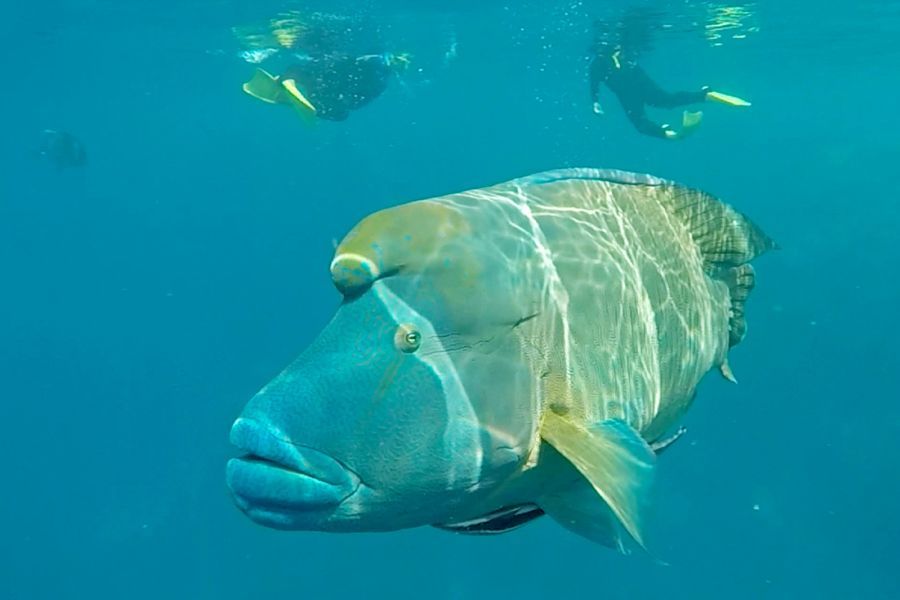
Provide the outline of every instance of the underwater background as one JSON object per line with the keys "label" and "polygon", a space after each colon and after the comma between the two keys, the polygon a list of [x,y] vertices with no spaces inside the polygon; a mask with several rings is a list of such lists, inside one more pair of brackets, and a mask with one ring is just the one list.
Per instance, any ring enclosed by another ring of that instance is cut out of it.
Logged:
{"label": "underwater background", "polygon": [[[617,598],[900,598],[900,361],[894,344],[900,295],[898,228],[900,3],[891,1],[644,2],[676,25],[661,30],[643,64],[666,88],[712,85],[754,101],[746,111],[709,105],[697,135],[671,143],[637,134],[611,99],[602,118],[592,114],[585,75],[592,20],[632,6],[629,2],[277,2],[45,0],[4,4],[0,136],[0,447],[0,598]],[[333,246],[362,216],[381,208],[569,165],[647,172],[705,189],[747,214],[783,247],[757,261],[757,287],[748,305],[749,335],[730,355],[739,386],[709,375],[685,421],[688,435],[660,460],[651,555],[623,556],[579,538],[545,518],[505,536],[468,537],[427,528],[386,534],[333,534],[273,531],[254,524],[234,507],[224,481],[229,427],[248,398],[298,354],[330,318],[339,300],[327,273]],[[286,109],[265,106],[240,92],[255,66],[242,59],[231,28],[290,8],[362,16],[379,26],[387,44],[412,54],[414,68],[380,97],[342,122],[305,126]],[[56,169],[37,153],[41,131],[47,128],[69,131],[83,143],[89,160],[82,168]]]}

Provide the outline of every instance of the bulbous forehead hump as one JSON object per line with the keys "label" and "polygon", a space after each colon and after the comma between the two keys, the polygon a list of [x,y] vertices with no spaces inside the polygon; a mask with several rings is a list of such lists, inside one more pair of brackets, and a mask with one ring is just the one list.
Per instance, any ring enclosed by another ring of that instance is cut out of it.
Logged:
{"label": "bulbous forehead hump", "polygon": [[369,215],[356,225],[338,246],[330,269],[333,282],[342,294],[351,295],[364,290],[377,280],[400,271],[419,271],[436,259],[442,247],[450,241],[470,232],[470,225],[458,208],[447,203],[433,200],[424,200],[386,209]]}

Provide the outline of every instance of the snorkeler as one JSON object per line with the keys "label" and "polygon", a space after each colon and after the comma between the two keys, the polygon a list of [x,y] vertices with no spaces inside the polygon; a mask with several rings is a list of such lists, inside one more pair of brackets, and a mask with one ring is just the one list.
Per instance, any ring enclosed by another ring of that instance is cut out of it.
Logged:
{"label": "snorkeler", "polygon": [[355,56],[342,53],[333,53],[317,58],[309,58],[288,67],[277,77],[261,69],[242,87],[246,93],[265,102],[292,105],[303,117],[339,121],[346,119],[352,111],[356,110],[371,102],[386,90],[392,76],[408,67],[409,59],[406,54],[370,54]]}
{"label": "snorkeler", "polygon": [[673,108],[710,101],[718,102],[732,106],[750,106],[749,102],[739,98],[714,91],[705,86],[697,91],[667,92],[659,86],[621,46],[600,42],[590,65],[590,92],[594,113],[604,115],[599,99],[600,84],[605,84],[610,91],[617,96],[628,118],[639,132],[651,136],[671,140],[680,139],[692,133],[701,123],[702,111],[691,112],[684,110],[681,130],[677,131],[667,124],[658,124],[649,119],[646,113],[646,106]]}
{"label": "snorkeler", "polygon": [[718,102],[733,106],[750,106],[747,101],[702,87],[696,91],[669,92],[661,88],[643,69],[639,63],[640,57],[653,50],[656,33],[665,30],[665,13],[654,7],[632,7],[626,9],[618,19],[599,19],[594,22],[594,44],[591,51],[590,74],[590,94],[595,114],[604,114],[600,101],[600,87],[603,83],[619,100],[628,118],[639,132],[654,137],[671,140],[680,139],[692,133],[701,124],[702,112],[684,111],[680,131],[667,124],[658,124],[649,119],[645,107],[674,108],[710,101]]}

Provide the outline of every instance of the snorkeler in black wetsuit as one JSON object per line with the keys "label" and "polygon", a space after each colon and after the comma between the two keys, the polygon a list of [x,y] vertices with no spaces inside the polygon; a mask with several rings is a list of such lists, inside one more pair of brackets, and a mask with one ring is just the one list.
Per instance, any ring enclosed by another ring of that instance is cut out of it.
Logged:
{"label": "snorkeler in black wetsuit", "polygon": [[675,139],[686,134],[700,123],[700,113],[685,112],[682,132],[677,132],[666,124],[657,124],[646,117],[646,105],[663,108],[674,108],[704,102],[709,92],[707,88],[696,91],[667,92],[652,80],[636,61],[627,59],[620,48],[602,45],[590,64],[590,92],[594,113],[604,114],[600,103],[600,87],[602,83],[617,96],[628,118],[638,131],[647,135],[667,139]]}
{"label": "snorkeler in black wetsuit", "polygon": [[714,101],[733,106],[750,106],[749,102],[736,97],[713,91],[706,87],[693,91],[667,92],[651,79],[624,45],[601,41],[595,45],[594,54],[590,64],[590,94],[593,105],[593,111],[597,114],[603,114],[600,98],[600,87],[602,83],[617,96],[628,118],[639,132],[654,137],[673,140],[680,139],[693,132],[701,122],[702,112],[684,111],[681,130],[676,130],[667,124],[658,124],[649,119],[646,113],[646,106],[673,108],[710,101]]}
{"label": "snorkeler in black wetsuit", "polygon": [[342,53],[334,53],[316,58],[311,58],[292,64],[277,78],[260,69],[243,87],[245,92],[265,102],[293,105],[302,115],[333,121],[343,121],[352,112],[371,102],[386,90],[391,78],[397,71],[406,67],[409,61],[405,55],[381,54],[370,54],[355,56]]}

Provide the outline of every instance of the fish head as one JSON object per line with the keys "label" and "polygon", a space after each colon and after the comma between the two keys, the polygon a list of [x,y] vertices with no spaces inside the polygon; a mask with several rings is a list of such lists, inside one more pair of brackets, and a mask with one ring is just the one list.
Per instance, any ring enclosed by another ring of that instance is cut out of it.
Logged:
{"label": "fish head", "polygon": [[494,252],[479,250],[470,224],[453,208],[425,201],[378,212],[361,222],[338,247],[330,271],[343,300],[334,317],[308,348],[285,370],[251,399],[231,430],[231,442],[247,454],[228,463],[227,480],[237,504],[252,520],[275,528],[332,531],[390,530],[442,522],[475,498],[488,493],[519,471],[537,440],[530,369],[523,363],[515,330],[526,315],[510,314],[503,304],[517,296],[492,290],[500,265],[490,265]]}

